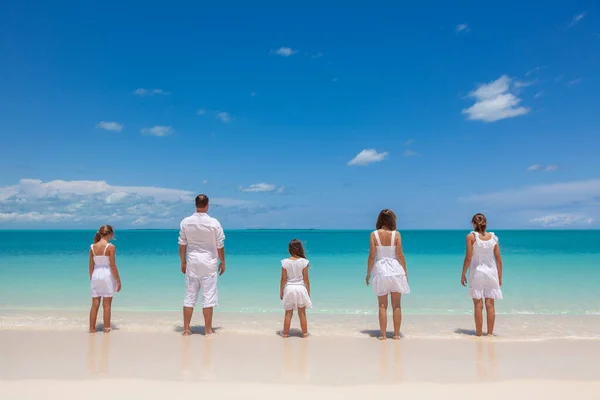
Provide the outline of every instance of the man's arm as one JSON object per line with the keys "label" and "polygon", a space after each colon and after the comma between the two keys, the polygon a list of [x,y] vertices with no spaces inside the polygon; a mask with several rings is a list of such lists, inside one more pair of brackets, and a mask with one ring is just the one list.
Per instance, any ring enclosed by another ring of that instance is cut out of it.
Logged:
{"label": "man's arm", "polygon": [[183,227],[183,222],[180,226],[180,232],[178,241],[179,245],[179,252],[181,265],[181,269],[182,273],[186,274],[187,264],[186,266],[187,244],[187,239],[184,228]]}
{"label": "man's arm", "polygon": [[225,272],[226,268],[225,261],[225,252],[224,243],[225,237],[224,232],[221,225],[217,221],[216,237],[217,251],[220,263],[219,268],[219,275],[221,275]]}

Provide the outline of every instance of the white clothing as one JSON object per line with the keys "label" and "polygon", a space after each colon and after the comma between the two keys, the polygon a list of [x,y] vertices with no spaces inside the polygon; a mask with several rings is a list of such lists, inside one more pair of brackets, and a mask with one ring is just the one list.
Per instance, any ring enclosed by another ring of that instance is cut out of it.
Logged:
{"label": "white clothing", "polygon": [[475,242],[473,245],[473,251],[470,265],[469,294],[470,298],[479,299],[485,298],[494,299],[502,299],[502,292],[500,288],[498,273],[494,252],[495,247],[498,243],[498,238],[493,232],[489,232],[492,238],[488,240],[481,240],[478,232],[472,232],[475,238]]}
{"label": "white clothing", "polygon": [[202,308],[208,308],[218,306],[218,288],[217,286],[218,274],[214,273],[213,275],[199,278],[200,277],[193,277],[186,274],[186,294],[184,302],[184,307],[194,307],[196,306],[200,290],[202,290]]}
{"label": "white clothing", "polygon": [[217,250],[224,247],[225,236],[222,228],[218,220],[205,213],[198,213],[198,212],[182,220],[180,227],[180,233],[178,243],[187,246],[187,266],[186,275],[199,278],[211,276],[217,272],[219,264],[218,254]]}
{"label": "white clothing", "polygon": [[302,258],[295,259],[293,260],[288,258],[281,261],[282,268],[286,270],[287,274],[287,280],[284,289],[282,303],[285,310],[291,310],[299,308],[312,308],[312,303],[303,279],[303,270],[309,266],[309,260]]}
{"label": "white clothing", "polygon": [[391,245],[382,247],[378,231],[374,231],[374,235],[377,242],[375,259],[372,271],[373,278],[371,283],[374,293],[378,296],[387,295],[391,293],[395,293],[408,294],[410,291],[405,270],[398,260],[396,254],[395,237],[396,231],[391,231]]}
{"label": "white clothing", "polygon": [[112,275],[110,267],[110,258],[106,254],[107,248],[112,245],[109,243],[105,248],[102,255],[96,255],[94,252],[94,246],[92,243],[91,247],[94,263],[94,268],[92,274],[90,285],[91,285],[91,294],[92,298],[105,297],[113,297],[117,290],[118,285],[116,280]]}

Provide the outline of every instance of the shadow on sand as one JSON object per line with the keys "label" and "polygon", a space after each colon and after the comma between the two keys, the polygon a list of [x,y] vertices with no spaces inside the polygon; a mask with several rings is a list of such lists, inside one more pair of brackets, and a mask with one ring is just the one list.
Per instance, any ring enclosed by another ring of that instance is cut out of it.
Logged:
{"label": "shadow on sand", "polygon": [[454,333],[462,335],[471,336],[476,336],[476,332],[474,329],[470,329],[458,328],[454,330]]}
{"label": "shadow on sand", "polygon": [[[379,338],[381,334],[379,330],[374,329],[362,330],[359,332],[370,337],[375,338]],[[386,338],[389,339],[393,339],[393,331],[390,331],[386,332]],[[400,335],[400,339],[404,338],[404,336],[401,331]]]}
{"label": "shadow on sand", "polygon": [[[100,333],[104,331],[104,324],[102,323],[96,325],[96,333]],[[117,325],[111,324],[111,331],[118,330],[120,329]]]}
{"label": "shadow on sand", "polygon": [[[204,326],[195,325],[197,326],[191,326],[190,329],[192,334],[198,334],[205,335],[206,331]],[[183,326],[176,326],[174,329],[175,332],[182,333],[184,332]],[[216,334],[221,328],[219,327],[213,327],[213,330]]]}
{"label": "shadow on sand", "polygon": [[[300,329],[296,328],[291,328],[289,332],[289,337],[292,337],[303,338],[302,332]],[[280,330],[278,330],[274,333],[277,335],[283,337],[282,331]],[[308,334],[309,338],[311,336],[310,331]]]}

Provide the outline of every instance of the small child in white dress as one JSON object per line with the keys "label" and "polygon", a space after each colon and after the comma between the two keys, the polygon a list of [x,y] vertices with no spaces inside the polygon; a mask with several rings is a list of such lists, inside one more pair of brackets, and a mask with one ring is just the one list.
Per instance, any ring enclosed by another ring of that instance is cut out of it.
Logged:
{"label": "small child in white dress", "polygon": [[474,307],[474,316],[477,336],[482,336],[483,320],[483,311],[484,299],[487,317],[487,335],[492,337],[495,323],[495,299],[502,299],[502,262],[498,237],[492,232],[487,232],[487,220],[483,214],[476,214],[472,220],[474,231],[467,235],[466,255],[463,266],[461,284],[466,287],[467,281],[466,273],[469,268],[469,296],[473,299]]}
{"label": "small child in white dress", "polygon": [[308,334],[306,312],[306,308],[312,308],[310,296],[310,283],[308,274],[309,262],[306,258],[302,244],[299,240],[295,239],[289,243],[288,249],[290,257],[281,261],[282,271],[280,286],[280,298],[285,311],[283,330],[281,334],[285,338],[289,337],[289,333],[294,310],[297,309],[300,321],[302,336],[307,338]]}
{"label": "small child in white dress", "polygon": [[387,322],[388,294],[390,295],[392,304],[394,329],[393,338],[396,340],[400,338],[400,329],[402,316],[401,311],[401,295],[410,293],[407,274],[406,261],[404,256],[400,234],[396,230],[396,217],[392,210],[385,209],[379,214],[376,225],[377,230],[371,233],[370,240],[370,251],[366,279],[366,285],[370,285],[371,274],[373,276],[372,283],[373,291],[378,298],[379,308],[379,321],[381,333],[380,340],[386,340]]}
{"label": "small child in white dress", "polygon": [[116,265],[116,248],[109,242],[114,236],[113,228],[109,225],[104,225],[98,231],[95,236],[94,242],[91,246],[89,254],[89,271],[92,302],[89,319],[89,329],[90,333],[96,332],[96,321],[102,298],[103,311],[104,331],[106,333],[110,332],[111,326],[111,312],[112,298],[116,292],[121,291],[121,280]]}

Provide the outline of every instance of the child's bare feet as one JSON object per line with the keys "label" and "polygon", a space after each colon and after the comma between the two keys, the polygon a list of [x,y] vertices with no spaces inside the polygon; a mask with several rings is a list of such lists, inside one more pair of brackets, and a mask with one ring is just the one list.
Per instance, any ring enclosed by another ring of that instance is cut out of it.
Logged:
{"label": "child's bare feet", "polygon": [[94,328],[89,328],[89,333],[96,333],[96,329]]}
{"label": "child's bare feet", "polygon": [[309,336],[309,334],[307,333],[302,333],[302,338],[308,338]]}
{"label": "child's bare feet", "polygon": [[387,339],[387,337],[385,336],[381,336],[377,338],[379,339],[377,340],[386,341]]}
{"label": "child's bare feet", "polygon": [[394,335],[393,338],[395,340],[400,340],[400,335]]}
{"label": "child's bare feet", "polygon": [[191,330],[184,330],[183,332],[183,336],[190,336],[192,334]]}
{"label": "child's bare feet", "polygon": [[110,329],[112,328],[108,327],[103,329],[104,333],[108,333],[112,330]]}

